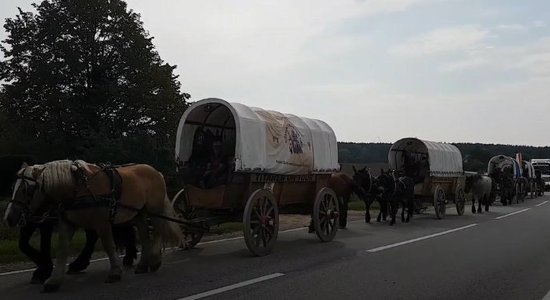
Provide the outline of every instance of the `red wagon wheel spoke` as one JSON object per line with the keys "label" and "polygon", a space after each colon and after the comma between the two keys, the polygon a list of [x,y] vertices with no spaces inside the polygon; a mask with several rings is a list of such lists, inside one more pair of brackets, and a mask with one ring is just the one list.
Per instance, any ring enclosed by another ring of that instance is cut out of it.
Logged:
{"label": "red wagon wheel spoke", "polygon": [[278,207],[270,191],[263,189],[258,189],[252,193],[248,200],[243,213],[244,234],[245,242],[249,250],[256,256],[264,256],[271,252],[277,239],[279,224]]}
{"label": "red wagon wheel spoke", "polygon": [[325,242],[330,241],[334,238],[337,230],[338,201],[333,191],[330,188],[326,187],[320,190],[317,195],[315,201],[312,215],[314,228],[317,235],[320,240]]}

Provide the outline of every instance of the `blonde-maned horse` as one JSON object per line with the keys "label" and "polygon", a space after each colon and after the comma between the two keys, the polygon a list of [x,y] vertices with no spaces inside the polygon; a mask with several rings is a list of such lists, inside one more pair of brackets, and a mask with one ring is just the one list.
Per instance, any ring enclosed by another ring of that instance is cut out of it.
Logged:
{"label": "blonde-maned horse", "polygon": [[[92,201],[100,201],[113,194],[113,190],[110,179],[106,172],[98,166],[81,161],[59,160],[36,166],[31,166],[20,171],[20,180],[25,180],[24,186],[33,187],[20,192],[15,190],[21,197],[14,196],[15,202],[26,204],[31,215],[41,215],[50,208],[61,207],[59,225],[59,240],[56,263],[53,275],[43,284],[44,291],[56,291],[63,281],[69,246],[76,227],[96,230],[109,257],[111,267],[106,283],[116,282],[121,279],[122,271],[121,263],[116,252],[111,229],[111,225],[133,221],[137,228],[142,246],[142,254],[135,271],[137,273],[155,272],[160,266],[162,245],[179,245],[183,238],[178,224],[159,218],[152,218],[153,232],[150,237],[146,214],[150,213],[174,218],[176,215],[167,196],[165,182],[162,174],[149,165],[139,164],[123,166],[116,168],[122,180],[119,204],[115,215],[109,205],[94,205]],[[85,199],[93,204],[70,209],[77,199]],[[24,199],[30,198],[28,190],[32,191],[32,199]]]}

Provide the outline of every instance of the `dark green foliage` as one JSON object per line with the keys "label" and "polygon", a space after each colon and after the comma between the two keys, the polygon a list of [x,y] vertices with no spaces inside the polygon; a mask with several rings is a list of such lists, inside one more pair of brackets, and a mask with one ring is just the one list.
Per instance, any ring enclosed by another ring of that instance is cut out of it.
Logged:
{"label": "dark green foliage", "polygon": [[0,153],[30,152],[38,155],[40,160],[47,160],[63,158],[81,158],[92,161],[110,161],[114,163],[135,161],[152,163],[162,169],[173,169],[171,164],[175,131],[178,121],[186,106],[189,95],[181,92],[179,82],[173,72],[175,67],[162,61],[152,43],[152,39],[144,29],[139,15],[128,9],[124,0],[47,0],[35,5],[37,14],[21,11],[15,18],[7,19],[4,28],[9,33],[1,49],[5,58],[0,63],[0,80],[6,82],[0,90],[0,137],[4,142],[0,147]]}
{"label": "dark green foliage", "polygon": [[[550,147],[515,146],[509,145],[469,143],[455,143],[454,145],[458,147],[462,153],[464,162],[464,169],[470,171],[486,171],[488,162],[492,156],[504,154],[515,158],[515,153],[523,153],[524,160],[529,160],[533,158],[550,158]],[[357,143],[339,142],[339,159],[340,163],[353,163],[362,164],[388,162],[388,154],[391,144],[387,143]]]}

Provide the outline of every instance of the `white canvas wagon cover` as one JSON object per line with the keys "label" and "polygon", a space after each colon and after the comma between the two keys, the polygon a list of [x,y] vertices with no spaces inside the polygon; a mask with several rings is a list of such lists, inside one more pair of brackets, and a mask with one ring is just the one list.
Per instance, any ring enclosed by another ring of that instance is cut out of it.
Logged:
{"label": "white canvas wagon cover", "polygon": [[200,128],[212,128],[218,131],[225,144],[229,144],[235,160],[235,171],[254,172],[288,175],[303,175],[313,173],[330,173],[339,170],[337,140],[332,128],[323,121],[270,111],[237,103],[230,103],[222,99],[210,98],[195,102],[185,112],[181,118],[177,132],[175,152],[177,162],[187,162],[192,155],[195,132]]}
{"label": "white canvas wagon cover", "polygon": [[498,155],[491,158],[488,165],[488,174],[493,174],[493,173],[495,169],[504,170],[505,167],[511,167],[513,170],[513,178],[518,178],[522,176],[522,171],[519,164],[517,160],[511,157],[503,155]]}
{"label": "white canvas wagon cover", "polygon": [[451,177],[464,176],[462,156],[460,151],[456,146],[446,143],[433,142],[419,139],[417,138],[403,138],[392,145],[388,154],[388,157],[390,168],[398,170],[403,169],[404,163],[404,153],[407,152],[414,154],[427,155],[428,157],[430,176],[439,177]]}

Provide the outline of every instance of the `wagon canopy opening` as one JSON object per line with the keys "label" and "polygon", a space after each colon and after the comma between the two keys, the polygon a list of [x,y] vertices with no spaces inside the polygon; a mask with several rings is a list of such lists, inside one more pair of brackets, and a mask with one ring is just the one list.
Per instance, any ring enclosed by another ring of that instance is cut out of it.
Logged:
{"label": "wagon canopy opening", "polygon": [[390,168],[401,171],[405,171],[406,164],[414,164],[426,160],[428,165],[429,176],[440,177],[454,177],[464,175],[463,166],[462,155],[459,149],[455,146],[450,144],[427,141],[414,138],[404,138],[396,142],[392,145],[388,154],[388,159]]}
{"label": "wagon canopy opening", "polygon": [[323,121],[270,111],[237,103],[230,103],[221,99],[210,98],[196,102],[188,108],[181,118],[177,131],[175,155],[178,163],[185,163],[193,159],[194,154],[201,151],[202,147],[207,150],[210,139],[222,140],[226,154],[234,157],[235,166],[233,171],[254,172],[287,175],[302,175],[314,173],[329,173],[339,170],[337,144],[336,136],[330,126]]}
{"label": "wagon canopy opening", "polygon": [[520,166],[517,160],[511,157],[503,155],[498,155],[491,158],[488,165],[488,173],[490,176],[494,175],[496,170],[505,173],[510,173],[514,178],[518,178],[522,176],[522,171]]}

